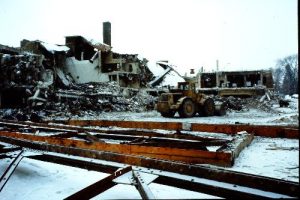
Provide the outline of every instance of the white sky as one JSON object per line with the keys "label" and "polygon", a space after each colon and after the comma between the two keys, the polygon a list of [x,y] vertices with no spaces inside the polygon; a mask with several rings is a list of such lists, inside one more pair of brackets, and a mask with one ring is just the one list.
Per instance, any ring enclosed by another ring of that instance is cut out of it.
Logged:
{"label": "white sky", "polygon": [[108,0],[8,0],[0,0],[0,44],[18,47],[22,39],[34,40],[38,39],[49,43],[64,44],[64,36],[71,35],[82,35],[102,42],[102,22],[109,20],[112,24],[112,44],[114,52],[125,53],[137,53],[154,63],[159,60],[167,60],[177,66],[180,73],[188,72],[192,68],[199,70],[202,65],[206,71],[216,68],[216,60],[219,60],[219,70],[229,70],[266,69],[275,66],[276,60],[298,52],[297,0]]}

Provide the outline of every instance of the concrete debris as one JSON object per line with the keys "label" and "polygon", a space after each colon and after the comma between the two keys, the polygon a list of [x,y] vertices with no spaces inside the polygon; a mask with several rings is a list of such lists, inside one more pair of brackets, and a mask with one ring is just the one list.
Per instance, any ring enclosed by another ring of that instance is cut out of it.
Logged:
{"label": "concrete debris", "polygon": [[19,55],[1,54],[0,52],[0,67],[1,71],[0,76],[0,87],[3,88],[7,88],[15,86],[28,85],[32,85],[36,83],[40,78],[41,74],[40,74],[43,69],[43,67],[41,64],[42,59],[43,59],[41,55],[27,54]]}
{"label": "concrete debris", "polygon": [[122,111],[143,112],[141,111],[153,110],[157,97],[154,97],[141,90],[139,91],[129,91],[129,96],[125,97],[123,89],[115,82],[110,82],[106,83],[100,83],[78,84],[74,85],[68,89],[54,89],[42,90],[40,87],[32,97],[28,98],[28,104],[26,107],[18,109],[3,109],[1,115],[3,119],[8,119],[12,120],[25,121],[29,119],[32,121],[40,121],[45,117],[51,117],[68,116],[66,117],[78,116],[97,115],[103,112]]}
{"label": "concrete debris", "polygon": [[278,113],[279,111],[275,109],[276,105],[282,107],[281,103],[282,104],[287,105],[283,102],[289,102],[289,100],[283,99],[278,95],[268,91],[269,92],[262,96],[256,96],[245,98],[231,96],[227,97],[215,96],[213,97],[215,101],[221,101],[225,102],[226,107],[229,112],[232,111],[239,111],[244,112],[242,111],[247,111],[252,108],[258,109],[269,113]]}

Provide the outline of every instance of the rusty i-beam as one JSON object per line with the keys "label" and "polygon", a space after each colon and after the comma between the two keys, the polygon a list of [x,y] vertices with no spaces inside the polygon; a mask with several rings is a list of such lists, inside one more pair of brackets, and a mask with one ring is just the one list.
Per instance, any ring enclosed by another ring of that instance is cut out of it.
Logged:
{"label": "rusty i-beam", "polygon": [[[208,132],[230,134],[228,135],[233,135],[241,131],[245,131],[249,133],[252,133],[256,136],[276,138],[282,138],[299,139],[299,128],[295,126],[269,125],[261,125],[239,124],[208,124],[176,122],[163,122],[141,121],[126,121],[104,120],[58,120],[46,121],[42,123],[24,122],[15,121],[11,120],[0,120],[0,125],[10,124],[11,125],[15,124],[17,126],[24,125],[24,127],[33,126],[43,127],[48,130],[55,129],[83,131],[88,131],[101,132],[101,130],[96,130],[90,127],[116,127],[125,128],[140,129],[133,135],[138,135],[142,134],[154,137],[159,135],[157,133],[149,132],[145,133],[142,129],[154,130],[155,129],[167,130],[180,131],[184,130],[189,131]],[[196,139],[191,135],[185,135],[166,135],[165,137],[181,138],[188,139]],[[112,133],[116,131],[110,131],[107,133]]]}
{"label": "rusty i-beam", "polygon": [[[288,181],[238,172],[212,167],[188,164],[163,160],[148,158],[140,156],[124,155],[108,152],[97,151],[93,150],[81,149],[70,147],[66,147],[35,142],[31,142],[14,138],[0,137],[3,142],[9,143],[24,147],[45,151],[49,151],[71,155],[98,159],[138,166],[183,174],[206,179],[214,180],[218,182],[223,182],[246,187],[259,189],[257,191],[259,194],[259,190],[273,192],[275,193],[288,195],[294,197],[298,196],[299,190],[299,183],[296,183]],[[160,176],[155,182],[161,184],[165,184],[176,187],[177,182],[177,187],[199,192],[225,197],[241,197],[241,193],[237,192],[230,190],[223,188],[216,189],[217,187],[213,185],[210,186],[198,184],[192,181],[179,181],[172,178],[164,178],[164,176]],[[88,161],[77,161],[67,157],[63,157],[42,155],[40,156],[28,156],[31,158],[51,162],[84,168],[87,169],[106,172],[107,173],[111,173],[116,170],[116,167],[107,165],[99,164]],[[259,199],[263,198],[259,195],[254,195],[248,194],[244,192],[243,197],[252,199],[256,196]]]}
{"label": "rusty i-beam", "polygon": [[129,166],[128,167],[118,170],[109,176],[103,179],[102,179],[95,183],[89,186],[66,198],[64,199],[67,200],[87,200],[92,198],[103,192],[112,187],[118,184],[113,182],[113,178],[114,179],[132,170],[132,168],[133,167]]}
{"label": "rusty i-beam", "polygon": [[256,136],[286,138],[296,139],[299,138],[299,131],[298,127],[285,126],[267,125],[260,125],[238,124],[208,124],[192,123],[170,122],[164,122],[142,121],[122,121],[100,120],[58,120],[56,121],[52,121],[50,122],[60,123],[77,126],[91,126],[108,127],[113,126],[125,128],[153,129],[172,130],[184,130],[204,132],[209,132],[231,134],[235,134],[241,131],[246,131],[249,133],[254,133]]}
{"label": "rusty i-beam", "polygon": [[[132,181],[124,184],[131,184],[135,186],[143,199],[155,199],[155,198],[148,185],[152,183],[160,184],[185,189],[191,191],[203,193],[225,198],[257,199],[268,198],[290,198],[297,194],[295,190],[293,195],[286,191],[282,193],[285,190],[277,191],[275,187],[276,179],[271,179],[272,181],[266,184],[263,177],[255,177],[256,181],[264,183],[263,187],[266,188],[244,186],[236,183],[232,183],[226,178],[221,182],[203,178],[199,179],[195,177],[177,177],[176,175],[150,169],[136,167],[132,168],[128,166],[122,169],[124,174],[130,170],[132,171]],[[68,197],[67,199],[88,199],[99,194],[120,182],[112,179],[119,175],[115,173],[117,169],[114,163],[107,164],[97,163],[71,158],[63,156],[63,157],[56,155],[50,155],[46,153],[41,155],[30,156],[27,158],[73,166],[80,167],[85,169],[103,172],[103,168],[107,174],[108,170],[111,175],[95,183]],[[151,180],[146,182],[142,176],[146,174],[150,174],[155,177]],[[296,186],[296,183],[286,182],[282,182],[281,188],[286,188],[287,184]],[[272,191],[265,189],[271,186],[274,187]],[[219,176],[226,176],[227,172],[225,173],[219,173]],[[245,175],[244,182],[249,181]]]}
{"label": "rusty i-beam", "polygon": [[[135,132],[134,136],[129,132],[118,134],[111,133],[107,134],[106,131],[99,133],[99,130],[95,129],[88,129],[89,131],[98,133],[93,135],[79,127],[75,127],[68,125],[55,125],[21,122],[1,121],[0,125],[4,127],[0,134],[0,136],[22,139],[30,141],[46,142],[49,144],[72,147],[112,152],[123,154],[144,156],[153,158],[177,161],[188,163],[203,164],[201,163],[225,166],[232,166],[236,157],[237,157],[244,147],[250,144],[253,139],[253,134],[246,134],[234,136],[233,140],[218,139],[206,138],[184,134],[180,134],[181,138],[188,138],[188,140],[184,139],[178,139],[177,134],[172,134],[150,133],[149,137],[147,132]],[[108,143],[101,140],[102,137],[117,140],[122,139],[129,140],[129,142],[120,142],[116,144],[112,143]],[[37,130],[58,131],[58,134],[50,134],[48,137],[46,132],[41,137],[36,132]],[[217,151],[208,151],[207,146],[220,146]],[[26,131],[26,134],[23,134],[17,130]],[[234,138],[240,138],[237,140]]]}
{"label": "rusty i-beam", "polygon": [[[49,123],[49,124],[45,123],[25,122],[16,121],[8,120],[0,120],[0,126],[4,126],[6,130],[10,130],[12,131],[20,129],[25,129],[32,132],[39,130],[39,131],[52,132],[52,131],[57,132],[62,132],[61,137],[71,137],[78,133],[85,132],[92,132],[106,135],[106,139],[111,139],[110,136],[116,137],[117,134],[120,139],[128,139],[128,136],[132,138],[136,136],[136,138],[142,136],[154,138],[160,137],[161,138],[167,138],[182,139],[199,141],[206,142],[213,142],[215,147],[219,145],[216,142],[220,144],[226,142],[226,139],[218,139],[218,140],[206,137],[196,136],[189,134],[181,134],[176,132],[168,134],[162,134],[154,130],[133,129],[129,130],[124,129],[120,130],[114,130],[106,127],[102,127],[102,129],[97,129],[97,127],[86,127],[67,125]],[[120,136],[125,135],[123,138]]]}
{"label": "rusty i-beam", "polygon": [[13,173],[20,162],[22,160],[23,156],[22,157],[23,150],[21,150],[18,154],[13,160],[11,163],[7,168],[2,175],[0,179],[0,193],[1,191],[4,187],[7,182]]}
{"label": "rusty i-beam", "polygon": [[[111,152],[117,153],[125,155],[136,155],[165,160],[170,160],[183,162],[193,164],[199,164],[203,163],[212,164],[223,166],[232,166],[235,156],[231,151],[226,151],[214,152],[206,151],[195,149],[183,149],[179,147],[178,148],[162,147],[157,147],[138,145],[120,144],[116,144],[100,142],[92,142],[81,140],[73,139],[57,138],[59,137],[40,136],[16,132],[0,131],[0,141],[3,137],[10,138],[14,138],[27,141],[34,142],[44,142],[48,144],[69,147],[102,151]],[[249,142],[253,141],[252,140],[248,141]]]}

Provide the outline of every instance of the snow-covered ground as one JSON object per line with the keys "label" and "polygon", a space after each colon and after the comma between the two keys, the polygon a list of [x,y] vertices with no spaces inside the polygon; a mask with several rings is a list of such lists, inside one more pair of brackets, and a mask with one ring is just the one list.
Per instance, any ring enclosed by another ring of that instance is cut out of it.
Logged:
{"label": "snow-covered ground", "polygon": [[251,144],[242,151],[239,156],[235,161],[234,167],[228,169],[232,170],[264,176],[293,181],[295,182],[299,182],[299,140],[295,139],[268,138],[260,137],[256,136]]}
{"label": "snow-covered ground", "polygon": [[[0,194],[0,199],[6,200],[15,199],[62,199],[75,192],[107,176],[107,174],[54,164],[24,158],[20,163],[16,170]],[[286,139],[255,137],[251,144],[243,150],[235,162],[234,166],[226,169],[237,171],[292,181],[299,182],[299,139]],[[293,98],[288,108],[280,108],[279,105],[273,105],[272,111],[268,112],[257,109],[249,109],[248,111],[234,112],[228,112],[226,116],[218,117],[198,117],[183,119],[177,117],[173,118],[164,118],[156,111],[136,113],[121,112],[107,113],[103,113],[98,116],[89,117],[89,119],[129,120],[144,121],[169,121],[180,122],[203,123],[227,123],[231,124],[238,123],[242,123],[276,125],[289,125],[298,126],[299,120],[298,99]],[[160,199],[167,198],[188,199],[195,198],[213,198],[211,196],[162,185],[151,183],[149,186],[155,196]],[[141,199],[141,197],[136,189],[130,185],[123,185],[119,184],[94,198],[95,199]],[[0,175],[4,171],[9,164],[10,159],[0,159]]]}
{"label": "snow-covered ground", "polygon": [[299,118],[298,99],[292,97],[289,107],[279,107],[279,104],[274,104],[267,112],[261,109],[255,108],[250,108],[246,110],[238,111],[227,111],[227,114],[224,116],[200,117],[196,115],[195,117],[191,118],[179,118],[178,114],[177,112],[174,118],[167,118],[161,117],[160,113],[156,111],[134,113],[130,112],[108,112],[102,113],[98,115],[94,115],[86,117],[73,116],[73,119],[78,119],[117,120],[123,120],[146,121],[150,121],[173,122],[186,122],[193,123],[226,124],[245,123],[261,125],[287,125],[298,126],[299,122]]}
{"label": "snow-covered ground", "polygon": [[74,117],[74,119],[87,119],[102,120],[100,119],[107,120],[121,120],[128,121],[126,120],[143,121],[149,121],[172,122],[188,122],[193,123],[224,124],[247,123],[252,124],[267,125],[291,125],[298,126],[299,114],[294,112],[293,113],[285,112],[286,109],[281,112],[277,114],[265,112],[261,111],[257,109],[252,109],[248,111],[234,112],[229,112],[224,116],[200,117],[196,116],[192,118],[179,118],[177,113],[174,118],[167,118],[161,117],[160,113],[156,111],[135,113],[121,112],[117,112],[103,113],[97,116],[81,117]]}

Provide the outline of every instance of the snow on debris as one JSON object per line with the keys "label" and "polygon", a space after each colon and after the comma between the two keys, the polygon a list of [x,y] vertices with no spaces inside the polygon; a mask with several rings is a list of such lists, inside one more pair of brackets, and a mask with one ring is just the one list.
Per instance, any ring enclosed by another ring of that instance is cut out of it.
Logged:
{"label": "snow on debris", "polygon": [[65,52],[69,51],[69,47],[63,45],[59,45],[51,44],[44,42],[40,42],[47,50],[48,51],[52,53],[57,52]]}
{"label": "snow on debris", "polygon": [[149,68],[154,75],[155,75],[155,79],[149,83],[151,85],[160,79],[162,79],[161,81],[156,87],[161,88],[159,87],[164,87],[168,86],[173,88],[177,86],[178,82],[185,82],[184,78],[182,78],[175,68],[176,66],[170,64],[166,62],[160,61],[158,61],[155,66],[153,63],[152,63],[148,65]]}
{"label": "snow on debris", "polygon": [[161,87],[165,86],[176,87],[179,81],[180,82],[184,82],[186,81],[175,72],[174,71],[170,71],[165,77],[161,84],[158,86],[163,86]]}

